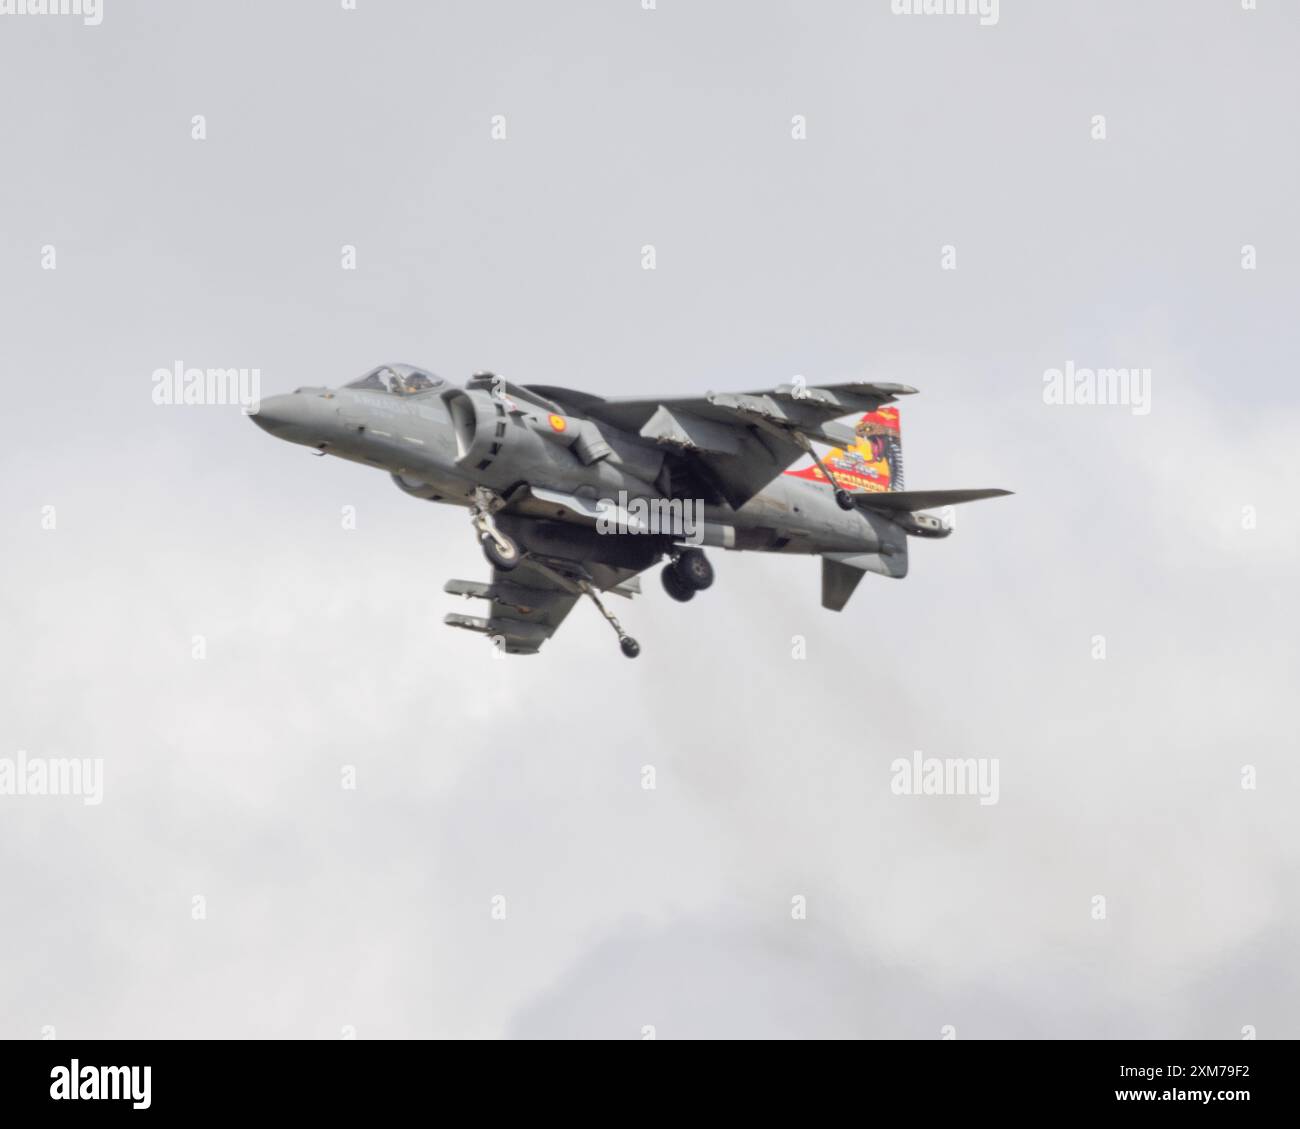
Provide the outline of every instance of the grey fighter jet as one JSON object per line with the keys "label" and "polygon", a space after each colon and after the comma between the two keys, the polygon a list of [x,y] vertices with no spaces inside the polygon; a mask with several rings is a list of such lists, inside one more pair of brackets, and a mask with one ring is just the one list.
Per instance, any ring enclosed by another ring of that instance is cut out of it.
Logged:
{"label": "grey fighter jet", "polygon": [[602,592],[630,597],[640,592],[639,574],[666,558],[662,584],[671,598],[686,602],[713,583],[715,573],[703,547],[819,555],[822,560],[822,605],[840,612],[867,571],[898,579],[908,572],[908,537],[945,537],[951,530],[940,518],[920,511],[1007,494],[1003,489],[905,491],[898,409],[886,406],[916,390],[893,383],[793,384],[753,393],[710,393],[694,398],[610,398],[551,386],[521,385],[481,372],[459,387],[415,366],[390,363],[340,388],[308,387],[263,401],[253,420],[275,437],[386,471],[400,489],[417,498],[465,507],[492,571],[491,582],[451,580],[446,592],[489,602],[487,618],[449,614],[446,623],[487,635],[508,654],[535,654],[582,596],[590,598],[617,633],[623,654],[634,658],[641,649],[599,599]]}

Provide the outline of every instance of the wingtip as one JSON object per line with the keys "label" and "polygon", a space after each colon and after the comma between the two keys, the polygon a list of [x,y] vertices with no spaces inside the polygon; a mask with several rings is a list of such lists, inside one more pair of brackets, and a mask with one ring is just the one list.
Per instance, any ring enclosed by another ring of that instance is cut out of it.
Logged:
{"label": "wingtip", "polygon": [[887,392],[890,396],[912,395],[917,394],[920,390],[911,386],[898,383],[888,382],[884,383],[878,382],[871,382],[870,386],[880,391]]}

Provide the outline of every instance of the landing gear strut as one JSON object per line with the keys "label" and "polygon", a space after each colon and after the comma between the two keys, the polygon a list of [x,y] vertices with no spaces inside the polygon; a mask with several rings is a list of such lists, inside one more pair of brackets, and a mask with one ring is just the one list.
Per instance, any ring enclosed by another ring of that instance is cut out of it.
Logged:
{"label": "landing gear strut", "polygon": [[579,590],[591,599],[601,614],[617,633],[621,650],[624,655],[629,658],[636,658],[640,652],[640,644],[623,630],[617,618],[608,611],[596,593],[594,586],[588,580],[579,580],[578,584]]}
{"label": "landing gear strut", "polygon": [[590,579],[584,576],[576,576],[567,571],[561,572],[556,569],[544,558],[533,556],[530,559],[530,566],[553,578],[561,588],[571,592],[575,590],[580,594],[588,597],[594,604],[602,616],[613,628],[617,634],[622,652],[627,658],[636,658],[640,653],[640,644],[624,631],[617,618],[607,610],[597,593],[597,589]]}
{"label": "landing gear strut", "polygon": [[846,511],[853,510],[855,504],[851,493],[839,486],[810,441],[801,433],[795,432],[796,440],[806,453],[810,456],[825,479],[833,488],[835,501],[840,508]]}
{"label": "landing gear strut", "polygon": [[498,529],[493,514],[505,505],[505,500],[487,488],[477,487],[474,493],[474,501],[470,508],[470,515],[485,556],[493,567],[505,571],[511,571],[521,562],[521,552],[516,542]]}

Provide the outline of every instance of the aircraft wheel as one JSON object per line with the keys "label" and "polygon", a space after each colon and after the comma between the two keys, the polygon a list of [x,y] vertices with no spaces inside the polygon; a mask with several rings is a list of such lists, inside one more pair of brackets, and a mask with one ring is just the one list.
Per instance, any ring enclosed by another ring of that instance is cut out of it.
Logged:
{"label": "aircraft wheel", "polygon": [[503,571],[513,570],[520,562],[521,554],[517,544],[511,538],[501,535],[506,547],[498,544],[495,538],[490,535],[485,535],[482,540],[482,546],[485,557],[494,567]]}
{"label": "aircraft wheel", "polygon": [[698,549],[689,549],[681,553],[673,567],[682,581],[694,591],[702,591],[711,586],[715,577],[713,567],[703,552]]}
{"label": "aircraft wheel", "polygon": [[835,499],[840,508],[847,511],[854,509],[854,505],[853,497],[848,491],[838,487],[835,492]]}
{"label": "aircraft wheel", "polygon": [[640,647],[638,642],[633,638],[629,636],[623,636],[620,640],[620,647],[624,655],[629,658],[636,658],[640,652]]}
{"label": "aircraft wheel", "polygon": [[680,574],[674,564],[669,564],[661,571],[661,579],[665,590],[674,601],[685,602],[693,598],[695,591]]}

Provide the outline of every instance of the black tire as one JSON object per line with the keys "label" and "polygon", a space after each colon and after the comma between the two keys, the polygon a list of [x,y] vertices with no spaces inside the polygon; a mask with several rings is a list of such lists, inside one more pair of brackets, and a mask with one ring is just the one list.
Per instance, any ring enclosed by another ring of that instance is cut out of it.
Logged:
{"label": "black tire", "polygon": [[846,511],[853,510],[855,505],[852,495],[846,490],[840,488],[835,490],[835,499],[840,508]]}
{"label": "black tire", "polygon": [[695,596],[695,589],[689,586],[676,569],[675,564],[669,564],[662,570],[661,577],[664,589],[673,600],[680,602],[687,602]]}
{"label": "black tire", "polygon": [[694,591],[703,591],[711,586],[715,578],[713,567],[703,552],[698,549],[690,549],[681,553],[673,567],[683,582]]}
{"label": "black tire", "polygon": [[623,636],[620,640],[620,647],[624,655],[629,658],[636,658],[640,652],[640,647],[638,642],[633,638],[629,636]]}
{"label": "black tire", "polygon": [[481,543],[484,554],[490,564],[495,568],[505,571],[513,570],[520,563],[521,554],[517,544],[511,538],[501,535],[508,546],[508,551],[503,551],[492,536],[485,534]]}

